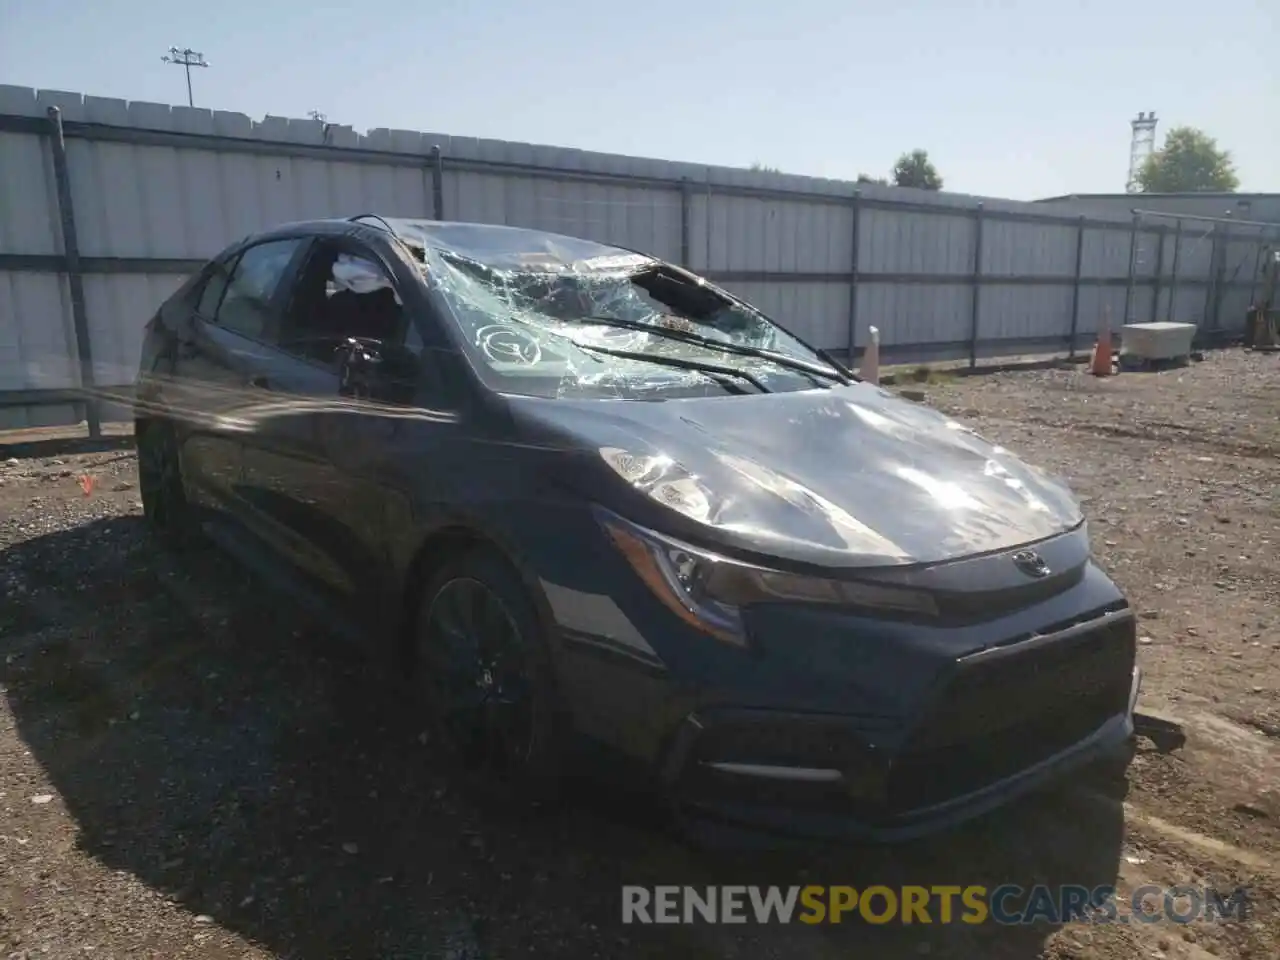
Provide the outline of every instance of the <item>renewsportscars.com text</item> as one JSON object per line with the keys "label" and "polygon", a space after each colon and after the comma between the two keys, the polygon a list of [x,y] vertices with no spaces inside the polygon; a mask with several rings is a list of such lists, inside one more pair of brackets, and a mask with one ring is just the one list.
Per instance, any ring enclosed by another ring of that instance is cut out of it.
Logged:
{"label": "renewsportscars.com text", "polygon": [[990,888],[981,885],[885,886],[739,886],[699,887],[677,886],[623,886],[622,891],[622,922],[628,924],[754,923],[761,924],[838,924],[844,922],[920,924],[997,924],[1006,925],[1087,923],[1104,924],[1246,920],[1251,898],[1243,887],[1225,893],[1206,886],[1140,886],[1127,897],[1118,897],[1114,886],[1088,887],[1077,885],[1023,887],[1011,884]]}

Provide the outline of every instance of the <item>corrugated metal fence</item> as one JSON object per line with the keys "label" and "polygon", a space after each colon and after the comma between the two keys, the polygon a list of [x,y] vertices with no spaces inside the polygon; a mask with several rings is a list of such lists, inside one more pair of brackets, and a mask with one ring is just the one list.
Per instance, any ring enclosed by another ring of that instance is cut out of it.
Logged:
{"label": "corrugated metal fence", "polygon": [[886,361],[907,362],[1074,350],[1090,342],[1101,317],[1194,321],[1207,332],[1242,328],[1265,228],[1217,223],[1067,215],[1033,204],[411,131],[373,130],[366,135],[316,121],[269,117],[258,124],[239,114],[0,86],[0,428],[77,422],[84,408],[73,402],[83,384],[127,385],[135,374],[142,324],[195,265],[235,239],[278,222],[367,212],[540,227],[630,247],[678,262],[725,285],[813,344],[858,355],[873,324],[881,329]]}

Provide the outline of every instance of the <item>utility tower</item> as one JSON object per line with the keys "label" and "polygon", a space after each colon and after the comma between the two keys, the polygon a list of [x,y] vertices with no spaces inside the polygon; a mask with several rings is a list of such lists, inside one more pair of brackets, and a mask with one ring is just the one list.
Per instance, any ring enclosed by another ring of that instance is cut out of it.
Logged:
{"label": "utility tower", "polygon": [[1129,169],[1125,192],[1134,193],[1139,191],[1138,177],[1143,166],[1155,149],[1155,135],[1157,120],[1155,112],[1146,113],[1140,112],[1135,120],[1131,121],[1132,132]]}
{"label": "utility tower", "polygon": [[186,73],[186,78],[189,106],[194,106],[190,71],[192,67],[208,68],[209,64],[205,61],[203,53],[187,48],[180,48],[170,47],[168,54],[162,57],[162,62],[184,66]]}

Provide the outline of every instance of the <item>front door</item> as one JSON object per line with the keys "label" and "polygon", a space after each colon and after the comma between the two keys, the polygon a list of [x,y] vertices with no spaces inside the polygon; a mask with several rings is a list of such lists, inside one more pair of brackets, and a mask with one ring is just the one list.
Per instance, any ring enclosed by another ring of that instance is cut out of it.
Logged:
{"label": "front door", "polygon": [[267,377],[257,388],[262,409],[270,412],[245,444],[244,481],[259,512],[260,531],[316,582],[348,602],[377,595],[386,568],[385,505],[386,472],[378,468],[403,421],[387,414],[385,406],[368,404],[344,389],[340,347],[350,336],[388,345],[402,342],[405,326],[404,310],[389,275],[373,255],[352,239],[317,240],[291,291],[276,337],[276,356]]}

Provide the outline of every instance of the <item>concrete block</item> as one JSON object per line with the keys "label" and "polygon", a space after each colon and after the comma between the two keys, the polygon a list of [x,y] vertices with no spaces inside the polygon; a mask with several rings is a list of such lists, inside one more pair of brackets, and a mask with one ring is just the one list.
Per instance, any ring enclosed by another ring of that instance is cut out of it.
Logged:
{"label": "concrete block", "polygon": [[72,92],[42,89],[37,92],[40,113],[45,113],[50,106],[56,106],[61,110],[63,121],[81,121],[85,120],[84,109],[84,99],[81,94]]}
{"label": "concrete block", "polygon": [[320,145],[324,143],[324,122],[315,119],[287,118],[285,137],[285,142],[313,145]]}
{"label": "concrete block", "polygon": [[22,116],[42,116],[44,112],[38,101],[36,90],[32,88],[0,84],[0,113]]}
{"label": "concrete block", "polygon": [[246,114],[226,111],[214,111],[212,120],[215,133],[219,136],[246,139],[254,138],[254,127],[253,122]]}
{"label": "concrete block", "polygon": [[120,126],[129,126],[128,102],[124,99],[90,96],[85,96],[84,101],[84,110],[85,120],[90,122]]}
{"label": "concrete block", "polygon": [[480,151],[480,139],[473,137],[451,137],[447,144],[440,144],[445,154],[446,163],[450,156],[463,159],[478,159]]}
{"label": "concrete block", "polygon": [[1122,328],[1122,355],[1148,361],[1166,360],[1188,356],[1191,351],[1192,342],[1196,329],[1195,324],[1171,322],[1125,324]]}
{"label": "concrete block", "polygon": [[401,129],[391,129],[390,134],[391,150],[396,153],[413,154],[422,154],[430,151],[430,144],[424,145],[424,135],[420,132]]}
{"label": "concrete block", "polygon": [[533,157],[532,163],[537,166],[542,167],[554,167],[562,149],[554,146],[538,145],[533,145],[532,149]]}
{"label": "concrete block", "polygon": [[481,138],[475,141],[476,159],[500,162],[507,159],[509,144],[505,141]]}
{"label": "concrete block", "polygon": [[262,121],[254,124],[254,137],[265,141],[289,142],[289,118],[267,115]]}
{"label": "concrete block", "polygon": [[361,145],[364,149],[384,151],[392,151],[392,131],[387,128],[375,128],[369,130],[365,136]]}
{"label": "concrete block", "polygon": [[582,171],[598,170],[599,166],[591,161],[600,155],[571,148],[556,148],[554,155],[554,159],[551,164],[559,169]]}
{"label": "concrete block", "polygon": [[538,159],[538,149],[535,145],[525,142],[513,142],[506,142],[506,154],[504,158],[507,162],[525,164],[535,164]]}
{"label": "concrete block", "polygon": [[360,135],[350,126],[342,126],[332,125],[329,131],[329,143],[335,147],[356,148],[360,143]]}
{"label": "concrete block", "polygon": [[170,112],[172,129],[177,132],[201,135],[213,135],[215,131],[213,111],[209,109],[184,106],[173,106]]}
{"label": "concrete block", "polygon": [[[448,134],[437,132],[424,132],[420,135],[423,155],[430,155],[434,147],[439,146],[446,161],[454,147],[452,139]],[[473,143],[480,142],[473,139]]]}
{"label": "concrete block", "polygon": [[170,105],[141,101],[130,101],[128,105],[128,117],[130,126],[147,129],[168,131],[172,130],[172,122],[171,109]]}

